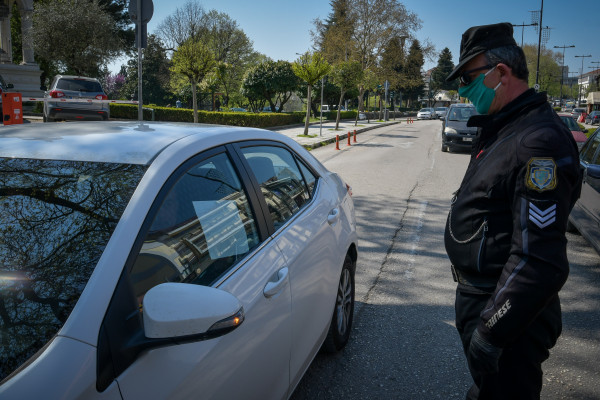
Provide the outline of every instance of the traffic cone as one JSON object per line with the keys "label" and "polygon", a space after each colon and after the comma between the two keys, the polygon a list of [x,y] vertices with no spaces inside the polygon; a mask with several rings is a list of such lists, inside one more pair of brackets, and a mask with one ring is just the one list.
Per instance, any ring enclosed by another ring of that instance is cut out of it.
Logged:
{"label": "traffic cone", "polygon": [[336,135],[336,146],[335,150],[340,150],[339,143],[339,135]]}
{"label": "traffic cone", "polygon": [[355,129],[354,131],[354,142],[357,143],[356,136],[357,133]]}
{"label": "traffic cone", "polygon": [[350,146],[351,146],[351,132],[348,132],[347,137],[347,145]]}

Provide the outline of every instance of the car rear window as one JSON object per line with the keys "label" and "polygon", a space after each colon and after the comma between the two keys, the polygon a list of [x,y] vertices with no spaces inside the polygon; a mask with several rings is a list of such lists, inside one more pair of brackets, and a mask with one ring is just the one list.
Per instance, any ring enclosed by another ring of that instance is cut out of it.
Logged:
{"label": "car rear window", "polygon": [[2,209],[0,216],[0,336],[2,343],[0,347],[0,381],[22,365],[58,333],[77,302],[146,167],[126,164],[0,158],[0,205]]}
{"label": "car rear window", "polygon": [[62,78],[57,81],[56,89],[65,90],[87,92],[103,92],[102,88],[99,82],[80,79],[66,79]]}

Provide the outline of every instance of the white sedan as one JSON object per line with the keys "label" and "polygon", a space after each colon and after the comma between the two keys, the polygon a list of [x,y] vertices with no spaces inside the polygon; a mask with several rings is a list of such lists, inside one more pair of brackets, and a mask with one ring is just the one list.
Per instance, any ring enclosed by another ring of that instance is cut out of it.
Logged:
{"label": "white sedan", "polygon": [[417,120],[424,119],[434,119],[436,114],[435,115],[435,110],[432,108],[423,108],[418,111],[417,116]]}
{"label": "white sedan", "polygon": [[354,309],[354,278],[358,241],[350,187],[293,140],[272,132],[255,129],[185,124],[85,123],[37,124],[5,127],[0,138],[0,253],[2,261],[0,268],[0,399],[76,399],[288,399],[318,350],[337,351],[349,341]]}

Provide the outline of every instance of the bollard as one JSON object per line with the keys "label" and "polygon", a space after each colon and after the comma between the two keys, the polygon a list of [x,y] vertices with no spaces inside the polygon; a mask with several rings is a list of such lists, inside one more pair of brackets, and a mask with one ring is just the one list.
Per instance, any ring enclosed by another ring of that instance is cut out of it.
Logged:
{"label": "bollard", "polygon": [[354,142],[357,143],[357,141],[356,136],[357,132],[358,131],[354,130]]}
{"label": "bollard", "polygon": [[340,150],[339,145],[339,135],[336,135],[336,146],[335,150]]}
{"label": "bollard", "polygon": [[350,146],[351,146],[351,132],[348,132],[347,137],[347,145]]}

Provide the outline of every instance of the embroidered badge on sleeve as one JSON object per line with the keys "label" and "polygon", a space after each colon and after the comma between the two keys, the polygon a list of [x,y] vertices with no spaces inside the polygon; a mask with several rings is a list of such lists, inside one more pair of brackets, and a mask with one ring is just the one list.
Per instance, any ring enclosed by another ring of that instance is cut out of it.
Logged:
{"label": "embroidered badge on sleeve", "polygon": [[552,158],[531,158],[528,163],[527,173],[525,178],[526,180],[526,187],[536,191],[541,192],[555,189],[557,185],[556,176],[556,164]]}
{"label": "embroidered badge on sleeve", "polygon": [[544,209],[539,208],[531,202],[529,202],[529,220],[533,222],[536,226],[542,229],[552,224],[556,219],[556,210],[557,206],[554,204]]}

